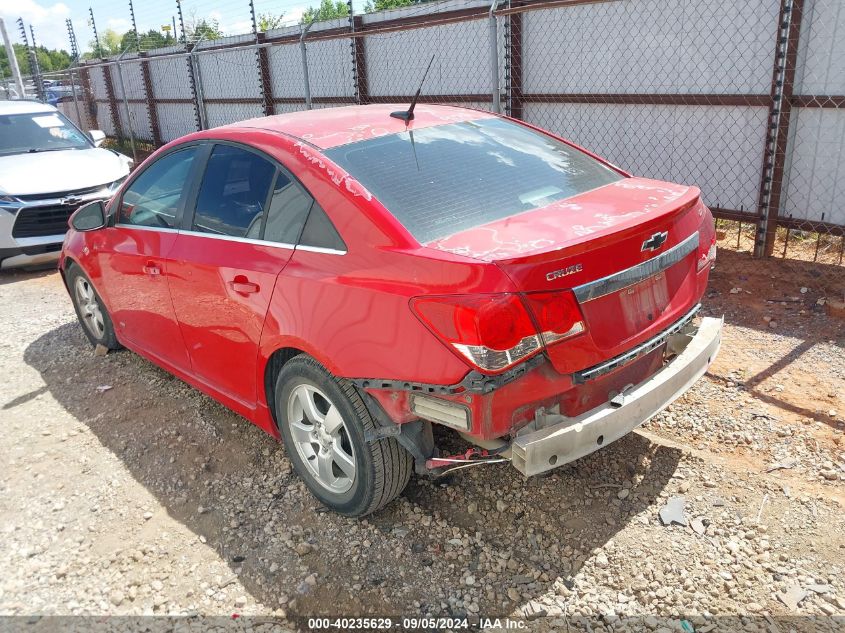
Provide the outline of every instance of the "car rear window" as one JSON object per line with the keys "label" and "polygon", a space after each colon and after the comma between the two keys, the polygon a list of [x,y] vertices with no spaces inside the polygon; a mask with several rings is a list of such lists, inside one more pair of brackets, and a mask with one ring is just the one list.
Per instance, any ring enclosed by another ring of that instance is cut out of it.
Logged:
{"label": "car rear window", "polygon": [[491,118],[424,128],[353,143],[326,150],[326,154],[366,187],[409,231],[420,243],[427,243],[462,231],[547,205],[622,179],[620,174],[575,148],[544,134],[503,119]]}

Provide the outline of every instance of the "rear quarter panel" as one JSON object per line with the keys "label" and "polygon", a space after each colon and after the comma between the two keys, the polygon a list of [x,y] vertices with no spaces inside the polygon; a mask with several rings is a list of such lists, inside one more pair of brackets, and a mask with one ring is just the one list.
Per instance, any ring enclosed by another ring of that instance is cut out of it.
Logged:
{"label": "rear quarter panel", "polygon": [[278,277],[261,339],[259,371],[262,377],[268,357],[277,349],[291,346],[311,354],[337,376],[352,378],[374,378],[443,384],[459,382],[470,368],[442,343],[414,315],[408,303],[413,295],[513,291],[513,283],[494,265],[421,247],[407,232],[357,181],[313,148],[286,138],[281,144],[277,138],[266,150],[291,169],[325,210],[348,247],[344,255],[297,250]]}

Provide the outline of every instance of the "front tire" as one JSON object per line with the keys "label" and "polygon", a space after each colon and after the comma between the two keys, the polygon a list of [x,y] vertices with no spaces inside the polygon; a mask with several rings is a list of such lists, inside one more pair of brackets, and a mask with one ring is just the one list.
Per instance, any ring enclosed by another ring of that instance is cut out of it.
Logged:
{"label": "front tire", "polygon": [[102,345],[111,351],[122,348],[116,336],[111,318],[102,301],[90,280],[78,265],[72,264],[67,271],[67,282],[73,304],[78,318],[84,332],[93,346]]}
{"label": "front tire", "polygon": [[384,438],[368,443],[365,439],[365,433],[374,431],[377,427],[360,396],[351,383],[334,377],[315,360],[304,354],[292,359],[284,365],[276,381],[275,390],[276,416],[287,452],[295,469],[315,497],[329,508],[345,516],[362,517],[385,506],[403,491],[410,477],[413,457],[393,438]]}

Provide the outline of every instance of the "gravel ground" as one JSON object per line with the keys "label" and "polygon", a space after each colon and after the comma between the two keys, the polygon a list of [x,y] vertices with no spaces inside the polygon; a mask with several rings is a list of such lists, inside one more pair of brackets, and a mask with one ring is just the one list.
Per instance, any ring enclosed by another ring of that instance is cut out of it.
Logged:
{"label": "gravel ground", "polygon": [[[0,522],[4,546],[0,566],[0,615],[153,614],[254,615],[279,619],[305,615],[522,615],[538,630],[564,630],[581,615],[611,628],[614,616],[705,617],[717,615],[845,615],[845,399],[845,324],[826,315],[822,299],[841,278],[841,269],[789,268],[722,253],[707,301],[707,312],[727,317],[723,351],[711,370],[692,391],[643,428],[599,452],[544,476],[526,480],[506,464],[472,468],[435,481],[414,477],[400,500],[367,520],[349,520],[322,510],[293,473],[283,448],[246,421],[131,352],[94,356],[75,318],[58,274],[50,272],[0,275],[0,356],[7,378],[0,386],[1,423]],[[683,498],[685,525],[662,525],[658,512],[674,497]],[[663,620],[641,619],[644,628],[658,628]],[[745,627],[766,626],[760,617],[744,623]],[[445,430],[440,440],[458,444]]]}

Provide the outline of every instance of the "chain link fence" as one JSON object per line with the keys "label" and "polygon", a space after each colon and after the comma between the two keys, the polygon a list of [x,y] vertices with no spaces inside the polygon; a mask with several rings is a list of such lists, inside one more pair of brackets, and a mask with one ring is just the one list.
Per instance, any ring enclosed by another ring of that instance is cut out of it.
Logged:
{"label": "chain link fence", "polygon": [[845,248],[845,208],[837,204],[845,192],[845,4],[838,0],[546,0],[447,0],[198,42],[105,60],[89,61],[77,69],[83,112],[109,135],[153,148],[189,132],[253,117],[348,104],[409,102],[433,58],[420,100],[494,110],[550,130],[592,150],[636,175],[697,185],[716,216],[720,246],[754,253],[842,265]]}

